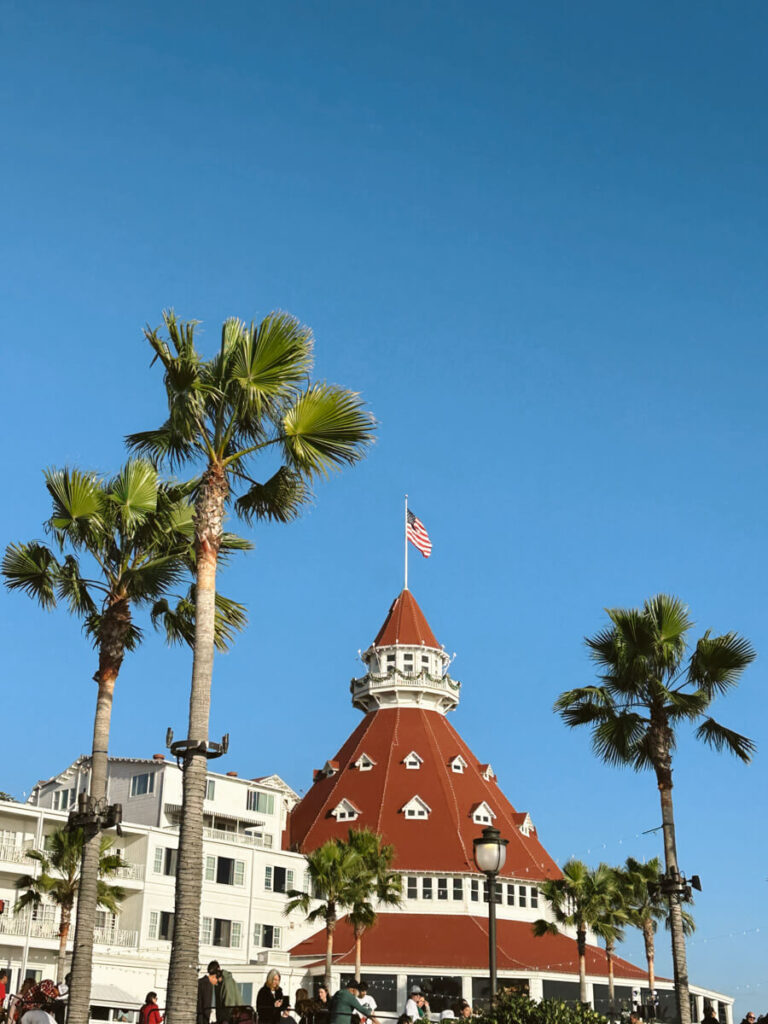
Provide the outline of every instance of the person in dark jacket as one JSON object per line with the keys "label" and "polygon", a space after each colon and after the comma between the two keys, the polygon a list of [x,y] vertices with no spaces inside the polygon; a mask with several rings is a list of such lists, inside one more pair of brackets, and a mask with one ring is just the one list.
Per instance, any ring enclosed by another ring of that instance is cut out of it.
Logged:
{"label": "person in dark jacket", "polygon": [[227,1020],[226,1011],[221,992],[218,987],[222,978],[221,968],[218,961],[211,961],[208,966],[205,975],[198,980],[197,1008],[197,1024],[210,1024],[214,1021],[221,1024]]}
{"label": "person in dark jacket", "polygon": [[280,984],[281,977],[278,971],[273,969],[269,971],[265,985],[257,992],[256,1009],[259,1024],[282,1024],[282,1018],[287,1015],[289,1001],[284,996]]}

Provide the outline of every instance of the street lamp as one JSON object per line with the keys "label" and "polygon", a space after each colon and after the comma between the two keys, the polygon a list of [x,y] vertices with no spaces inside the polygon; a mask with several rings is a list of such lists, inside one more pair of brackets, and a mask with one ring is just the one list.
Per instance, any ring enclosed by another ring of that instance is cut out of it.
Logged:
{"label": "street lamp", "polygon": [[506,858],[506,848],[508,840],[502,839],[498,829],[490,826],[483,829],[482,836],[473,840],[473,851],[475,864],[478,870],[486,875],[489,907],[489,962],[490,984],[490,1007],[493,1008],[496,991],[497,958],[496,941],[496,877],[504,866]]}

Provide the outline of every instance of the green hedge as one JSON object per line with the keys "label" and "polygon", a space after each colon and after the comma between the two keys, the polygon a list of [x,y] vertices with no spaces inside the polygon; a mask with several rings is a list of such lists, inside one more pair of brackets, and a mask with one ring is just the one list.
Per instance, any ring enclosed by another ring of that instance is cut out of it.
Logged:
{"label": "green hedge", "polygon": [[589,1007],[579,1004],[568,1003],[557,1000],[547,1000],[537,1002],[523,995],[501,993],[497,998],[493,1011],[484,1013],[484,1020],[498,1024],[607,1024],[607,1018]]}

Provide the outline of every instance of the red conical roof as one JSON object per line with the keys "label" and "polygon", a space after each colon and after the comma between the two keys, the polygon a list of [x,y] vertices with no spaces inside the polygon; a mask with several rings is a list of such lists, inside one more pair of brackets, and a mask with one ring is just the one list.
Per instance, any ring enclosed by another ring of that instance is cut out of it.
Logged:
{"label": "red conical roof", "polygon": [[[493,779],[483,777],[483,766],[442,713],[412,707],[394,707],[368,713],[334,758],[339,770],[319,775],[312,787],[291,813],[287,841],[290,848],[304,852],[313,850],[332,837],[345,837],[350,826],[349,819],[338,821],[331,812],[345,799],[361,812],[354,822],[354,828],[371,828],[395,847],[394,867],[401,869],[458,872],[475,871],[472,840],[482,829],[471,817],[478,804],[486,802],[495,816],[493,823],[509,841],[503,875],[536,881],[560,876],[559,869],[540,843],[534,831],[525,837],[519,829],[521,818]],[[402,808],[416,795],[431,809],[426,819],[406,818]],[[422,761],[417,769],[408,769],[403,761],[414,751]],[[375,764],[363,772],[354,765],[364,753]],[[466,765],[461,772],[452,771],[452,763],[459,755]]]}
{"label": "red conical roof", "polygon": [[421,645],[441,649],[420,607],[409,590],[404,589],[392,604],[385,620],[374,641],[374,646],[385,646],[398,644],[407,645]]}

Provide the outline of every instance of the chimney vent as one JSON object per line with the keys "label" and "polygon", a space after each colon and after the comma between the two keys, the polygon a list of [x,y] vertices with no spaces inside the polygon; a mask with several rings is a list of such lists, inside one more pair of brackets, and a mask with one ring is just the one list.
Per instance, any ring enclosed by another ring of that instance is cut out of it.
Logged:
{"label": "chimney vent", "polygon": [[164,761],[165,759],[164,754],[160,753],[157,753],[153,754],[153,760],[158,761]]}
{"label": "chimney vent", "polygon": [[225,774],[229,777],[233,777],[234,778],[238,777],[238,773],[235,771],[230,771]]}

